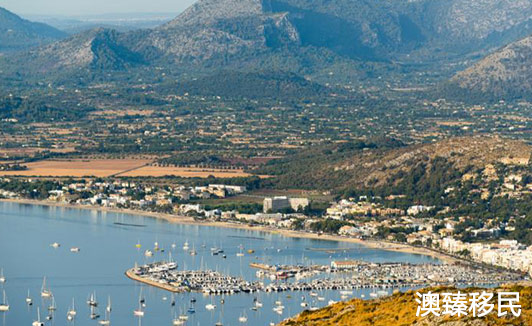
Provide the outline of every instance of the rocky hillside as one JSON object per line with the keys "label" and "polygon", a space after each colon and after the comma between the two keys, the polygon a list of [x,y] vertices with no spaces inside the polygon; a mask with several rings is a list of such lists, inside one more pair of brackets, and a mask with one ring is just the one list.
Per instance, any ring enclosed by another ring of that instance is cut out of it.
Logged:
{"label": "rocky hillside", "polygon": [[[532,32],[532,25],[528,22],[532,14],[532,5],[526,0],[422,0],[408,1],[386,0],[382,1],[358,0],[200,0],[174,20],[158,28],[119,34],[100,39],[100,47],[104,47],[114,63],[102,66],[92,65],[93,69],[123,69],[136,64],[128,64],[132,54],[143,58],[148,65],[188,71],[221,69],[286,71],[308,75],[317,74],[331,67],[339,66],[356,68],[337,70],[350,78],[362,72],[357,65],[362,62],[414,61],[419,62],[444,59],[456,54],[465,55],[500,46]],[[70,40],[32,52],[31,56],[19,55],[6,59],[0,66],[22,68],[30,58],[36,65],[45,66],[50,56],[61,61],[47,69],[70,67],[83,68],[87,66],[88,54],[83,55],[83,60],[78,60],[79,46],[73,46],[84,42],[93,35],[80,34]]]}
{"label": "rocky hillside", "polygon": [[[418,305],[415,301],[415,295],[412,290],[405,293],[398,293],[383,299],[368,301],[357,299],[332,305],[314,312],[305,311],[297,316],[282,322],[279,326],[394,326],[398,325],[439,326],[487,326],[510,325],[532,325],[532,287],[518,286],[509,286],[501,289],[490,289],[486,292],[505,291],[520,293],[520,303],[522,307],[521,317],[517,318],[513,317],[501,318],[497,317],[497,306],[495,301],[495,312],[483,318],[474,318],[470,315],[465,317],[439,317],[429,316],[422,318],[416,317],[416,310]],[[457,293],[457,289],[444,288],[422,289],[422,294],[428,291]],[[481,289],[460,289],[461,292],[481,292]]]}
{"label": "rocky hillside", "polygon": [[45,73],[68,69],[90,68],[105,70],[119,70],[140,65],[143,63],[143,56],[130,50],[120,42],[117,31],[99,28],[90,31],[81,35],[70,37],[64,40],[51,44],[26,52],[22,57],[26,62],[26,69],[31,68],[31,72],[41,72]]}
{"label": "rocky hillside", "polygon": [[0,7],[0,52],[6,52],[26,49],[31,47],[49,43],[62,38],[66,36],[66,34],[48,25],[40,23],[36,23],[25,20],[3,8]]}
{"label": "rocky hillside", "polygon": [[461,178],[463,174],[476,169],[483,169],[489,164],[527,165],[531,160],[532,147],[523,142],[482,135],[478,137],[452,138],[433,143],[408,146],[392,146],[378,142],[369,142],[361,144],[333,144],[322,147],[309,149],[281,159],[271,161],[260,169],[259,173],[277,176],[278,186],[282,188],[306,188],[313,189],[317,187],[326,190],[334,189],[339,190],[347,188],[376,188],[383,187],[388,189],[408,178],[413,178],[419,181],[430,178],[432,174],[437,177],[436,181],[443,183]]}
{"label": "rocky hillside", "polygon": [[451,85],[459,93],[467,92],[477,94],[477,96],[487,97],[495,100],[500,99],[524,98],[528,99],[532,99],[532,36],[530,36],[510,44],[481,60],[468,69],[459,73],[452,78]]}

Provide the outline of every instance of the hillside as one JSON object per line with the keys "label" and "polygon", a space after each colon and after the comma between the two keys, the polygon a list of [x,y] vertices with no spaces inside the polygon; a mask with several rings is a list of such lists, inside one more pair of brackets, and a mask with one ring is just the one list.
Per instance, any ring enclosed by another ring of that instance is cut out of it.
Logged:
{"label": "hillside", "polygon": [[137,66],[143,63],[143,59],[141,55],[130,50],[120,42],[118,32],[102,28],[98,28],[77,36],[73,36],[63,40],[29,51],[17,57],[26,62],[25,67],[30,69],[33,73],[38,72],[47,73],[62,70],[91,68],[98,70],[120,70]]}
{"label": "hillside", "polygon": [[481,60],[469,68],[457,74],[452,78],[450,87],[455,87],[457,93],[473,93],[483,97],[495,100],[504,99],[523,98],[532,99],[532,36],[530,36],[510,44]]}
{"label": "hillside", "polygon": [[31,47],[49,43],[62,38],[67,34],[45,24],[32,22],[25,20],[5,9],[0,7],[0,52],[6,52],[27,49]]}
{"label": "hillside", "polygon": [[[308,76],[325,75],[324,71],[336,71],[339,76],[352,80],[373,72],[374,67],[365,63],[387,63],[391,61],[400,61],[422,63],[437,60],[450,60],[456,55],[477,54],[508,43],[532,32],[532,25],[528,22],[532,14],[532,7],[527,0],[514,1],[504,0],[420,0],[416,1],[322,0],[200,0],[173,20],[157,28],[123,33],[113,33],[112,37],[99,38],[99,47],[104,49],[111,62],[102,66],[98,64],[89,65],[92,71],[104,75],[108,70],[136,68],[139,60],[131,57],[141,57],[149,67],[162,67],[172,71],[187,72],[227,70],[252,71],[275,71],[290,72]],[[46,67],[50,57],[56,59],[56,63],[40,71],[47,73],[53,72],[68,73],[64,69],[86,68],[90,53],[81,55],[79,46],[92,36],[92,31],[74,36],[66,42],[59,42],[50,47],[43,47],[28,54],[13,56],[0,62],[0,67],[12,67],[20,72],[30,58],[34,66]]]}
{"label": "hillside", "polygon": [[384,187],[390,189],[392,185],[399,185],[401,181],[413,177],[413,173],[418,174],[415,179],[419,182],[437,173],[442,186],[446,183],[460,178],[469,171],[483,168],[487,165],[503,162],[518,164],[529,161],[532,153],[532,147],[522,142],[485,136],[464,138],[452,138],[433,143],[408,146],[399,146],[378,142],[335,144],[317,148],[312,148],[278,160],[271,161],[257,172],[276,176],[276,186],[283,188],[319,188],[325,190],[334,190],[370,188],[374,189]]}
{"label": "hillside", "polygon": [[[409,325],[430,326],[485,326],[508,325],[532,325],[532,287],[518,286],[502,287],[503,291],[519,292],[522,309],[521,318],[498,318],[496,311],[483,318],[474,318],[470,315],[462,318],[454,317],[439,317],[429,316],[422,318],[416,317],[416,310],[418,305],[415,301],[415,292],[411,291],[403,293],[398,293],[386,298],[368,301],[357,299],[332,305],[314,312],[305,311],[297,316],[282,322],[279,326],[383,326]],[[458,289],[446,288],[433,288],[420,291],[424,293],[428,291],[457,293]],[[461,292],[482,292],[482,290],[469,288],[470,289],[460,289]],[[486,292],[496,292],[492,288]]]}

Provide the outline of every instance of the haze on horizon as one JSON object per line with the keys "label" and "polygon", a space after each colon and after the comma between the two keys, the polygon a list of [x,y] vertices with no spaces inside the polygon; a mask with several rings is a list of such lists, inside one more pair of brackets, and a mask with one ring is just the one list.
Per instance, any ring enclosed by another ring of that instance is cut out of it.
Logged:
{"label": "haze on horizon", "polygon": [[0,6],[19,15],[39,15],[62,16],[72,16],[108,14],[135,13],[176,13],[182,11],[197,0],[154,0],[150,1],[142,0],[43,0],[0,0]]}

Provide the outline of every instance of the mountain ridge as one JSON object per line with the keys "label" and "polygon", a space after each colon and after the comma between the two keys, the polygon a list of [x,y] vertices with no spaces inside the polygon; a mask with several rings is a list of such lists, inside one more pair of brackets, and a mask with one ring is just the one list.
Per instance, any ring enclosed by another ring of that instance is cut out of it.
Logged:
{"label": "mountain ridge", "polygon": [[0,52],[8,52],[26,49],[31,47],[45,44],[65,37],[67,34],[43,23],[32,22],[24,19],[4,8],[0,7]]}

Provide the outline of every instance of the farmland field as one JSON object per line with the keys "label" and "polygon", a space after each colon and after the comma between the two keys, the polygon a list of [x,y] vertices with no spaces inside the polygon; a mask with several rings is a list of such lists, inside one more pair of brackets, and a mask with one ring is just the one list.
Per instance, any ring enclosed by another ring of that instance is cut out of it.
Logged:
{"label": "farmland field", "polygon": [[80,177],[84,176],[105,177],[113,175],[133,169],[141,167],[152,162],[148,160],[130,159],[101,159],[89,160],[73,159],[71,160],[47,160],[23,164],[29,168],[23,171],[1,171],[0,175],[6,176],[11,175],[47,177],[47,176],[66,177]]}

